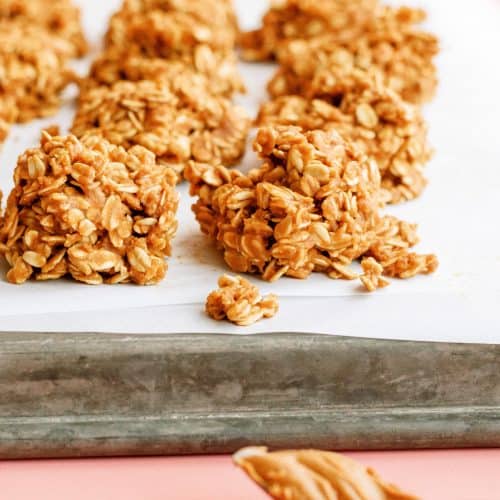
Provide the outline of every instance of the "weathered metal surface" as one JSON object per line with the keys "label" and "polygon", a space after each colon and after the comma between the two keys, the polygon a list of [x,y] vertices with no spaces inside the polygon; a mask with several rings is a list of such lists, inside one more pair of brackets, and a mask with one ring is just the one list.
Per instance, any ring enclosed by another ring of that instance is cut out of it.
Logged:
{"label": "weathered metal surface", "polygon": [[131,335],[2,333],[0,337],[0,458],[179,454],[231,452],[246,444],[265,444],[272,447],[318,447],[332,449],[390,449],[407,448],[500,446],[500,346],[417,343],[292,334],[272,334],[247,336],[197,335]]}

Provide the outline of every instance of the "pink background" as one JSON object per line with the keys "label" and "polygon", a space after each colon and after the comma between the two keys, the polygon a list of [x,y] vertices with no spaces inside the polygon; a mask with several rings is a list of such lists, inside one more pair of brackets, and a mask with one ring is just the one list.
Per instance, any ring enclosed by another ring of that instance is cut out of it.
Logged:
{"label": "pink background", "polygon": [[[68,460],[10,462],[0,462],[0,500],[227,500],[264,500],[268,498],[239,470],[233,466],[230,457],[216,457]],[[430,451],[408,452],[355,453],[349,455],[377,469],[385,478],[426,499],[433,500],[500,500],[500,450],[471,450],[467,451]]]}

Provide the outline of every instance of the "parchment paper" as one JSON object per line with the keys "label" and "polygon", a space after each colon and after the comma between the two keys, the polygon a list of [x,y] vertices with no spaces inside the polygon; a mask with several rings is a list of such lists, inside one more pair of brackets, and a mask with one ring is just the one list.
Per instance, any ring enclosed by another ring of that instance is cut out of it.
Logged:
{"label": "parchment paper", "polygon": [[[500,4],[494,0],[479,0],[473,3],[443,1],[410,3],[425,6],[431,15],[427,27],[440,35],[443,50],[439,60],[441,84],[437,98],[424,109],[436,155],[427,168],[430,185],[420,200],[386,209],[390,213],[419,224],[422,242],[417,251],[437,253],[442,263],[437,274],[405,281],[394,280],[389,288],[368,296],[356,282],[334,281],[320,274],[303,281],[286,278],[272,285],[253,278],[264,294],[272,291],[280,296],[282,309],[275,318],[244,329],[211,321],[203,315],[203,304],[208,292],[215,288],[218,275],[228,271],[221,257],[201,233],[190,210],[191,201],[185,185],[181,186],[180,228],[175,241],[167,279],[159,286],[142,288],[132,285],[91,287],[67,280],[12,286],[5,281],[4,268],[0,269],[0,330],[65,331],[102,331],[140,333],[198,332],[247,333],[271,331],[296,331],[421,340],[481,342],[500,342],[500,322],[497,311],[500,305],[500,230],[498,201],[500,197],[500,57]],[[64,130],[72,122],[74,89],[67,92],[66,105],[56,117],[14,127],[0,155],[0,187],[7,196],[17,156],[25,149],[36,145],[42,127],[57,122]],[[79,0],[84,12],[86,30],[96,53],[110,13],[118,8],[120,1]],[[265,84],[274,72],[274,66],[241,64],[241,68],[249,90],[249,94],[238,99],[253,115],[265,97]],[[236,0],[243,27],[254,27],[266,5],[265,0]],[[257,163],[250,150],[241,167],[246,168]],[[89,64],[87,59],[76,64],[83,73]]]}

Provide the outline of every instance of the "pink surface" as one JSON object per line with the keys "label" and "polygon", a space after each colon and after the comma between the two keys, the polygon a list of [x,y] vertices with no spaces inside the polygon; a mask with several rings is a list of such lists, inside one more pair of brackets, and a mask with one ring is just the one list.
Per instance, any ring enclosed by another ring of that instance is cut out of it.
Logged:
{"label": "pink surface", "polygon": [[[0,500],[215,500],[259,500],[268,498],[240,471],[233,466],[229,457],[195,457],[189,458],[104,459],[86,460],[0,462]],[[436,451],[380,453],[350,453],[349,455],[377,469],[383,477],[429,500],[500,500],[500,450],[473,450],[469,451]]]}

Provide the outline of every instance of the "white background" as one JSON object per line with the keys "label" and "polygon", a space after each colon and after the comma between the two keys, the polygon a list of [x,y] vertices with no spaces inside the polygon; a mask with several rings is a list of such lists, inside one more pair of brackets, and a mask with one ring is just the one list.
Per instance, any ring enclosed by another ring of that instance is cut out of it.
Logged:
{"label": "white background", "polygon": [[[498,202],[500,197],[500,56],[500,2],[496,0],[478,0],[474,2],[441,0],[437,2],[411,2],[430,11],[427,27],[438,34],[442,42],[442,53],[438,60],[441,83],[436,100],[424,109],[430,125],[430,137],[437,154],[427,168],[430,185],[419,200],[386,210],[407,220],[419,223],[422,242],[418,251],[436,253],[442,262],[437,274],[405,281],[393,281],[391,287],[374,294],[364,293],[357,282],[334,281],[318,274],[305,282],[286,278],[273,285],[254,279],[264,293],[273,292],[280,296],[281,312],[274,318],[245,329],[209,320],[203,313],[204,298],[216,285],[217,276],[226,270],[223,261],[200,232],[192,214],[186,185],[181,187],[180,229],[175,242],[167,279],[160,286],[144,288],[131,285],[91,287],[64,280],[50,283],[31,283],[21,286],[8,285],[4,277],[4,269],[0,270],[0,330],[63,331],[97,331],[149,333],[194,332],[245,333],[276,331],[298,331],[384,338],[500,343],[500,231]],[[36,144],[42,125],[57,123],[65,129],[72,121],[74,88],[68,94],[65,107],[57,117],[14,128],[0,155],[0,187],[7,195],[17,156],[26,148]],[[95,55],[105,29],[108,15],[119,7],[119,0],[80,0],[84,15],[85,27]],[[238,99],[253,115],[266,97],[264,87],[275,69],[270,65],[245,65],[241,66],[250,94]],[[266,8],[266,0],[236,0],[241,25],[246,28],[256,26],[260,15]],[[245,160],[245,166],[255,165],[256,160],[250,151]],[[84,74],[89,60],[76,64]]]}

